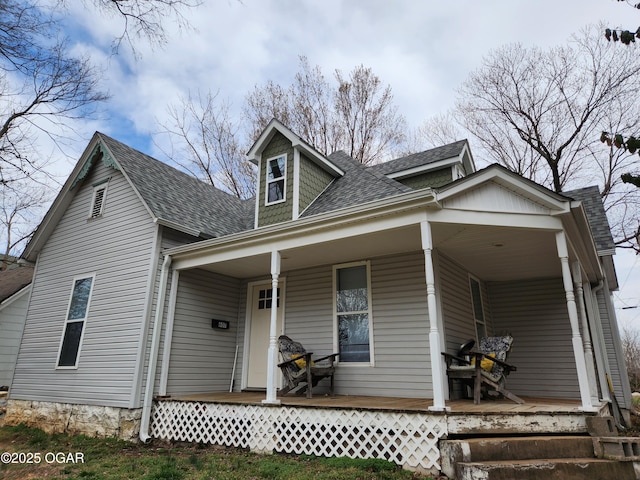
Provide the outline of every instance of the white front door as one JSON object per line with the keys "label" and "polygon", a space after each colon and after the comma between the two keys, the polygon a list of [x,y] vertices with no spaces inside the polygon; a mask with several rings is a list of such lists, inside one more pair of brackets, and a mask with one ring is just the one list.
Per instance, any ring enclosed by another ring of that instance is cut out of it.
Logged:
{"label": "white front door", "polygon": [[[252,302],[249,329],[248,365],[247,388],[266,388],[268,354],[271,314],[271,310],[273,299],[271,283],[267,283],[253,286],[251,293]],[[277,305],[277,335],[279,336],[282,332],[282,306],[280,300],[282,297],[282,288],[278,288]]]}

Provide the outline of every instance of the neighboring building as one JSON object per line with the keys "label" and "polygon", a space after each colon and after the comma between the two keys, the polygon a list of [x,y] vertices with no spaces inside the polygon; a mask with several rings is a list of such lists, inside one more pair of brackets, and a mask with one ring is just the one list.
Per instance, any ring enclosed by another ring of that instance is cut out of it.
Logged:
{"label": "neighboring building", "polygon": [[0,271],[0,389],[9,388],[11,385],[22,334],[25,323],[31,282],[33,275],[33,266],[13,265],[5,271]]}
{"label": "neighboring building", "polygon": [[428,399],[432,412],[444,412],[449,395],[441,352],[453,352],[465,340],[508,331],[516,339],[510,361],[519,367],[509,378],[509,389],[518,395],[577,400],[585,412],[594,412],[610,400],[605,375],[612,378],[618,402],[629,409],[630,394],[610,292],[618,287],[612,260],[613,244],[596,188],[557,194],[494,164],[477,172],[466,140],[371,167],[363,166],[342,152],[324,156],[274,119],[247,154],[257,166],[257,194],[253,200],[241,201],[99,133],[94,136],[22,257],[37,265],[24,333],[9,399],[7,422],[27,421],[50,429],[147,439],[154,432],[151,417],[153,397],[217,392],[265,390],[265,404],[279,404],[274,330],[301,341],[316,354],[340,353],[335,389],[338,394]]}

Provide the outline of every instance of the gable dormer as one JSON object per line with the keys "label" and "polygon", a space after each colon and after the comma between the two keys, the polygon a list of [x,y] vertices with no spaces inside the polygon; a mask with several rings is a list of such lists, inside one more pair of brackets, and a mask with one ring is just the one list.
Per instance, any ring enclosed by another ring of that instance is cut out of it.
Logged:
{"label": "gable dormer", "polygon": [[257,165],[255,223],[256,228],[297,219],[302,213],[331,183],[336,178],[342,176],[344,172],[281,123],[274,119],[269,124],[248,153],[248,159]]}
{"label": "gable dormer", "polygon": [[475,166],[467,140],[462,140],[449,144],[413,154],[370,167],[376,171],[413,189],[434,188],[441,187],[476,171]]}

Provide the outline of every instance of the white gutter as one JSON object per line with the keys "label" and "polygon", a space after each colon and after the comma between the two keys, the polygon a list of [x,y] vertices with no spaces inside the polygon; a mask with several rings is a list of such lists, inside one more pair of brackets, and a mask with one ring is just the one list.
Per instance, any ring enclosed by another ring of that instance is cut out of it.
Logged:
{"label": "white gutter", "polygon": [[142,442],[146,443],[151,440],[149,433],[150,417],[153,400],[153,395],[156,369],[158,357],[159,347],[167,285],[169,272],[172,259],[170,255],[165,255],[162,267],[155,316],[152,333],[151,345],[145,390],[139,437]]}

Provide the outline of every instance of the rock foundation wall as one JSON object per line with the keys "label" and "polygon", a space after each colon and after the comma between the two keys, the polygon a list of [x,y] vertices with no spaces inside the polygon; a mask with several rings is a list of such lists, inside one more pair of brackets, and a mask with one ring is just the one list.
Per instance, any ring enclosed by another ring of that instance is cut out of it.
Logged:
{"label": "rock foundation wall", "polygon": [[6,425],[14,425],[23,424],[27,426],[39,428],[48,433],[58,433],[81,434],[94,437],[113,437],[128,440],[137,440],[140,427],[142,409],[130,409],[100,406],[17,400],[8,400],[5,422]]}

